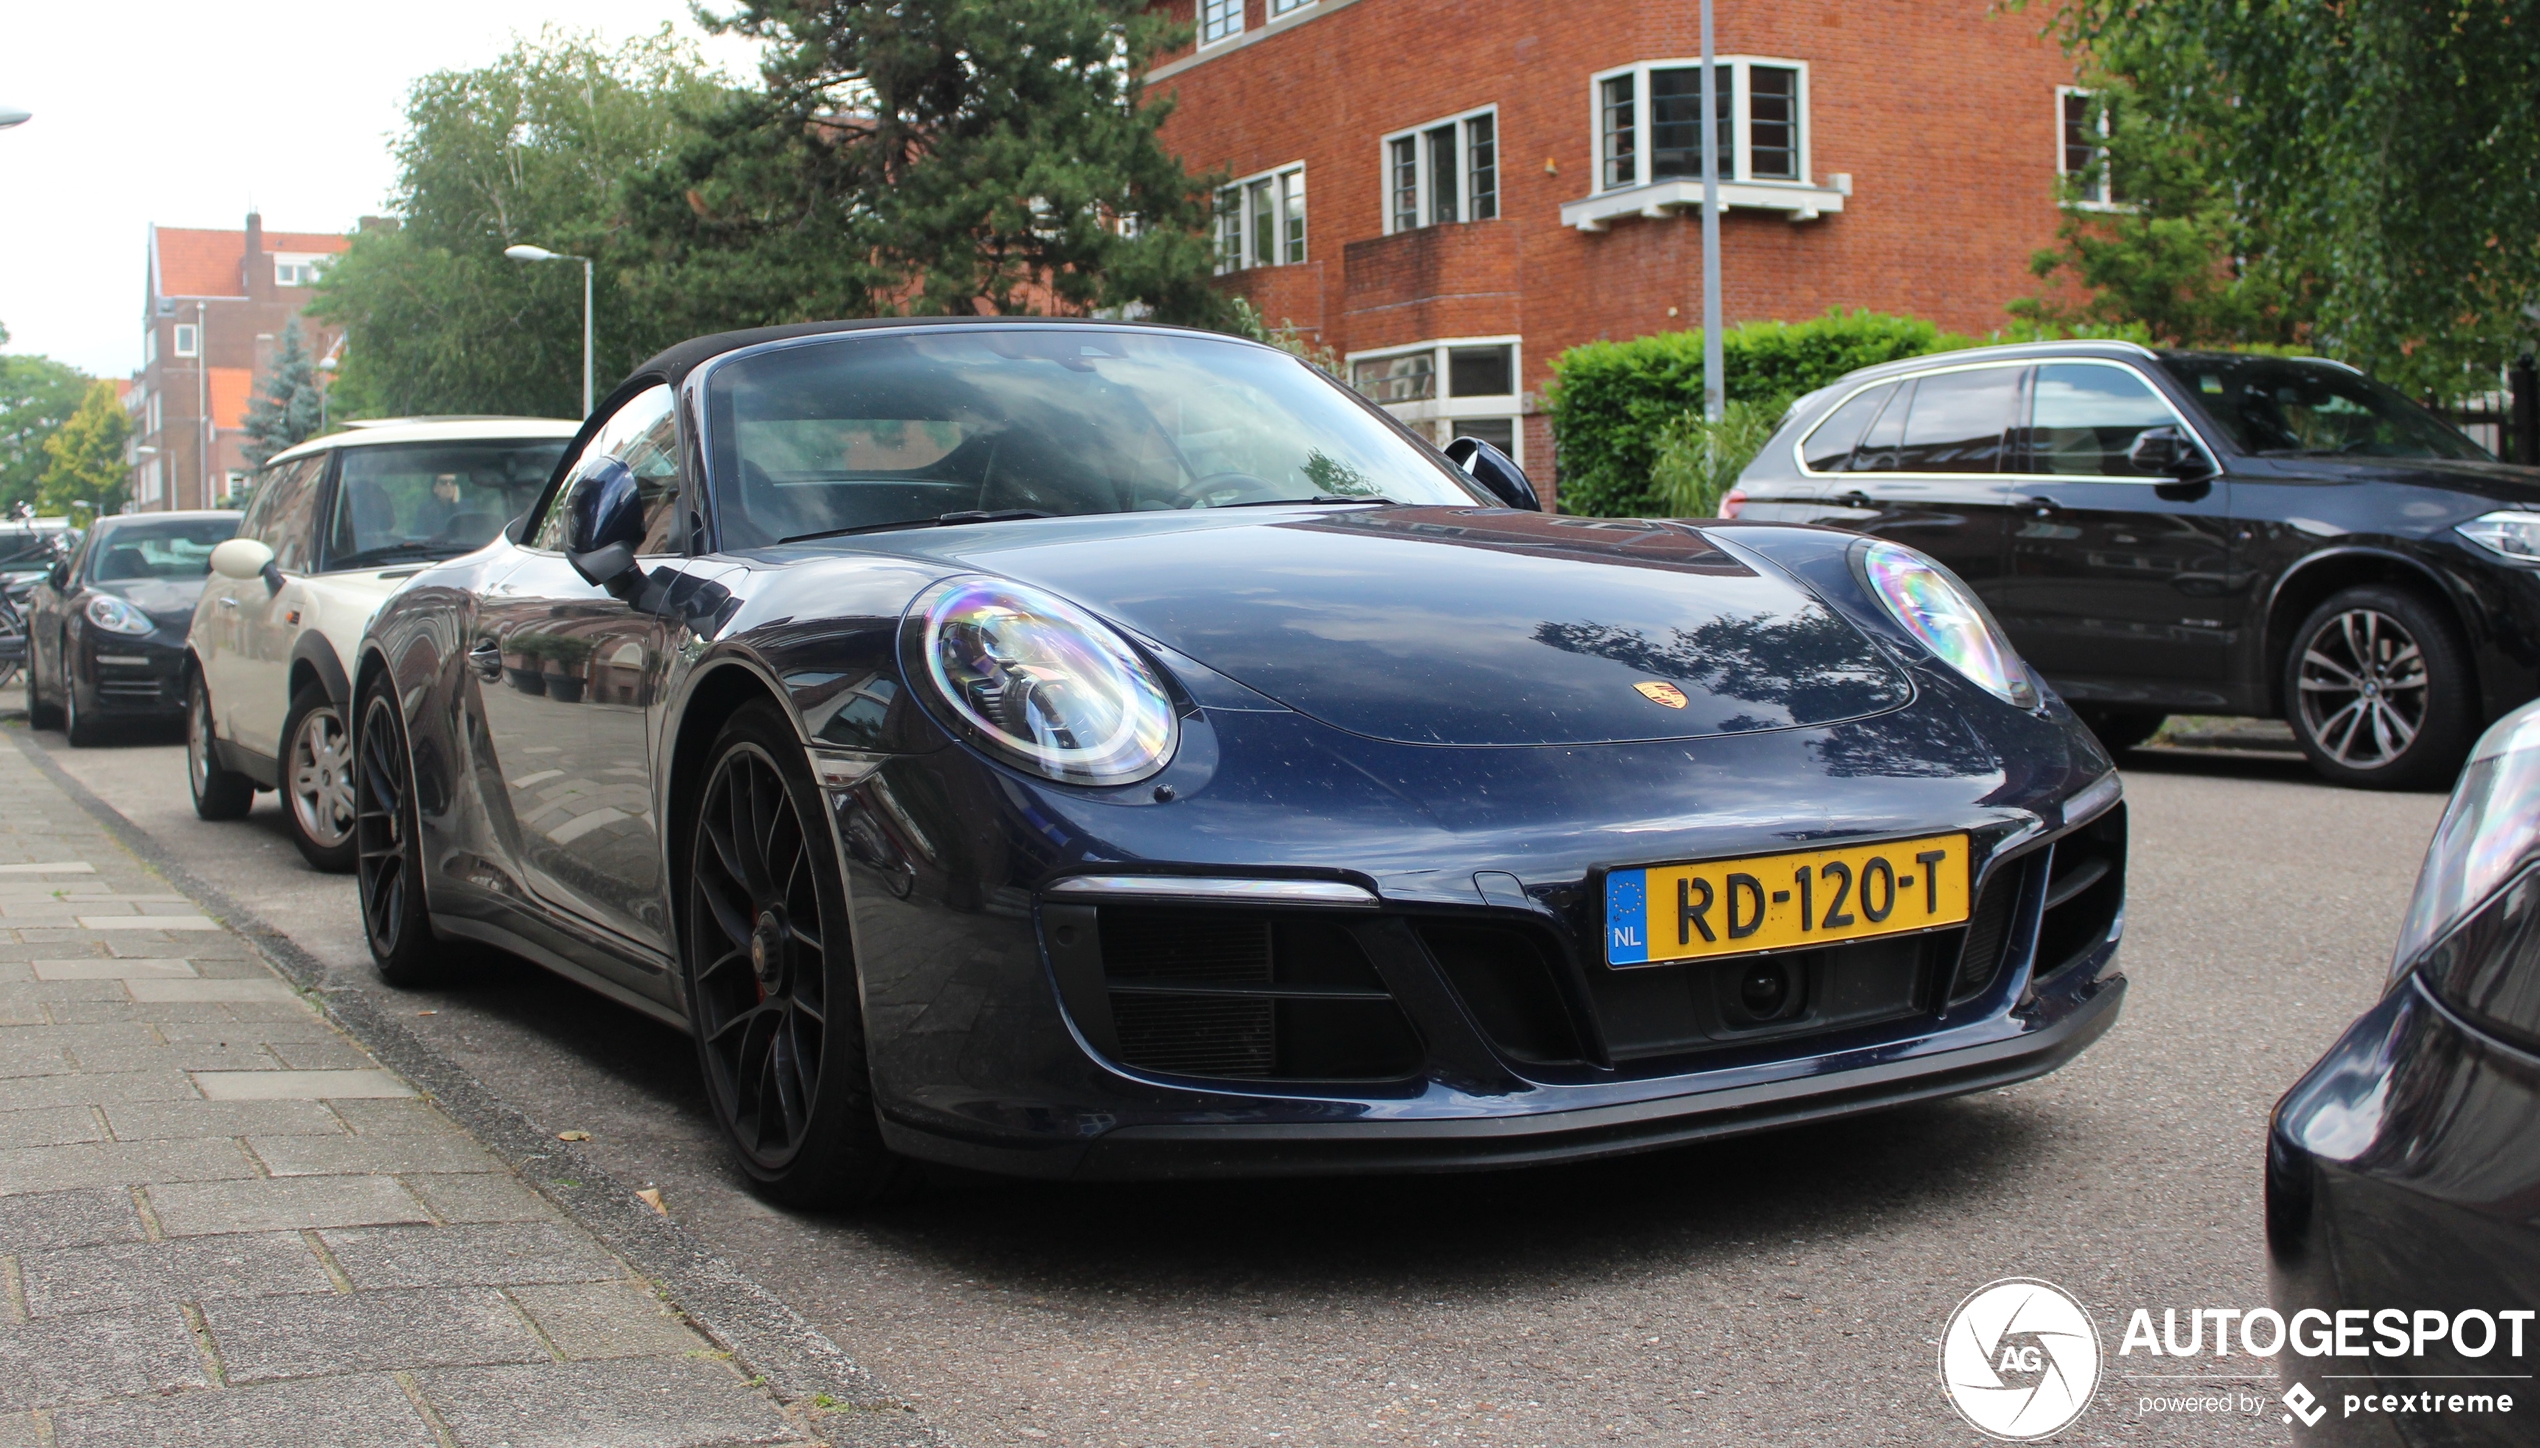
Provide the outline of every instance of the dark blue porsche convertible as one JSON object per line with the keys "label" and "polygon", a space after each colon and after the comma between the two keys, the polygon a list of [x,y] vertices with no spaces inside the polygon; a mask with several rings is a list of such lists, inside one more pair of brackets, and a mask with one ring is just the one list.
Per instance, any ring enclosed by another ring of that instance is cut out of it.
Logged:
{"label": "dark blue porsche convertible", "polygon": [[422,572],[376,616],[359,661],[359,886],[371,948],[389,981],[420,983],[471,942],[501,946],[692,1033],[718,1116],[751,1179],[782,1201],[857,1201],[919,1158],[1034,1176],[1097,1178],[1468,1168],[1625,1152],[1988,1088],[2053,1071],[2117,1017],[2126,817],[2111,763],[1953,576],[1899,543],[1804,527],[1547,516],[1516,466],[1481,443],[1441,452],[1326,376],[1270,347],[1171,327],[1003,319],[819,324],[704,337],[650,360],[595,410],[538,506],[487,548]]}

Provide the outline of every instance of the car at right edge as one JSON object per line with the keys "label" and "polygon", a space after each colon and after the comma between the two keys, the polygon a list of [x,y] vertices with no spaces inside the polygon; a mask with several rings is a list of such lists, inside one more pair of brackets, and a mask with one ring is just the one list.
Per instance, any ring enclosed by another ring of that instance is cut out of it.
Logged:
{"label": "car at right edge", "polygon": [[2540,469],[2505,464],[2423,407],[2346,365],[2322,359],[2174,351],[2100,341],[1975,348],[1864,368],[1798,401],[1722,506],[1724,516],[1819,523],[1895,538],[1945,563],[1984,600],[2028,662],[2116,749],[2142,742],[2172,713],[2284,717],[2317,771],[2340,784],[2409,789],[2448,782],[2485,724],[2540,692]]}
{"label": "car at right edge", "polygon": [[2273,1109],[2266,1157],[2266,1218],[2274,1307],[2286,1323],[2356,1329],[2328,1354],[2280,1357],[2282,1376],[2324,1400],[2306,1414],[2305,1442],[2368,1445],[2524,1445],[2539,1439],[2540,1395],[2531,1375],[2540,1342],[2540,1048],[2540,703],[2514,710],[2478,740],[2428,849],[2381,1001],[2359,1018]]}

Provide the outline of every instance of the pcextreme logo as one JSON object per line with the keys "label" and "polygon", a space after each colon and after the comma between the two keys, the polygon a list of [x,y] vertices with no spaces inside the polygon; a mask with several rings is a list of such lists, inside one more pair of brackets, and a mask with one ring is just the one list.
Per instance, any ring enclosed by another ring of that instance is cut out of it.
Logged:
{"label": "pcextreme logo", "polygon": [[1940,1376],[1950,1402],[1970,1426],[1992,1438],[2026,1442],[2056,1433],[2077,1419],[2093,1401],[2101,1371],[2101,1344],[2094,1321],[2076,1300],[2050,1283],[2012,1277],[1987,1284],[1964,1298],[1947,1321],[1940,1346]]}

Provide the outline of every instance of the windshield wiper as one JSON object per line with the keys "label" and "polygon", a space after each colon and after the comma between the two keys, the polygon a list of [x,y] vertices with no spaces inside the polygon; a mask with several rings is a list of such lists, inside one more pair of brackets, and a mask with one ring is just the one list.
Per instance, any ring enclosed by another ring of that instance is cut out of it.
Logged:
{"label": "windshield wiper", "polygon": [[404,555],[422,554],[446,556],[455,556],[452,545],[409,541],[361,550],[330,561],[333,567],[338,569],[364,566],[373,561]]}
{"label": "windshield wiper", "polygon": [[1397,501],[1380,495],[1357,495],[1322,494],[1299,498],[1253,499],[1211,506],[1209,510],[1261,506],[1305,506],[1335,504],[1351,504],[1400,505]]}
{"label": "windshield wiper", "polygon": [[929,518],[919,518],[822,530],[780,538],[778,546],[833,537],[906,529],[1057,516],[1044,510],[1026,509],[992,511],[966,510],[946,513]]}

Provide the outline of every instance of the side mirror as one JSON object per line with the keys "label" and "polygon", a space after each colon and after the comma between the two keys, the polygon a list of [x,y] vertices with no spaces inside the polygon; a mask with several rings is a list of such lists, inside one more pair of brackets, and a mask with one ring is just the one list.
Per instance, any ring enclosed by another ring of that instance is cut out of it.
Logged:
{"label": "side mirror", "polygon": [[566,560],[585,581],[629,602],[641,591],[643,580],[634,551],[643,538],[643,507],[636,477],[623,463],[609,458],[595,471],[575,480],[562,502],[567,511]]}
{"label": "side mirror", "polygon": [[215,546],[208,560],[213,571],[223,577],[242,582],[262,578],[270,594],[279,592],[283,582],[282,576],[274,561],[274,553],[269,546],[255,539],[234,537]]}
{"label": "side mirror", "polygon": [[2204,476],[2212,471],[2211,465],[2197,445],[2174,426],[2161,426],[2146,429],[2139,433],[2127,454],[2129,464],[2141,474],[2164,475],[2182,480]]}
{"label": "side mirror", "polygon": [[1532,511],[1543,511],[1543,506],[1529,479],[1515,462],[1494,446],[1477,438],[1464,437],[1453,440],[1445,450],[1445,455],[1509,507]]}

